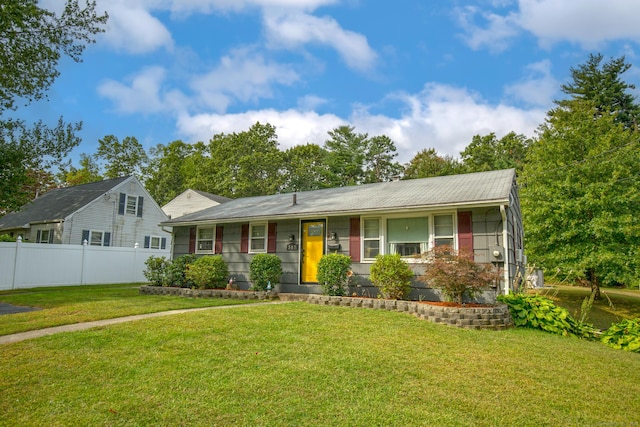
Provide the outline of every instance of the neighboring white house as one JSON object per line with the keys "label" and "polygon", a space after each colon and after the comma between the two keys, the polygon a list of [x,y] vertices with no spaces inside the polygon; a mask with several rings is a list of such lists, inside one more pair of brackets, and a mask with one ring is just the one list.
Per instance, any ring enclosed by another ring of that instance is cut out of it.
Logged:
{"label": "neighboring white house", "polygon": [[8,214],[0,218],[0,234],[8,234],[14,237],[20,236],[26,242],[39,243],[82,244],[85,239],[90,246],[105,246],[133,247],[137,244],[141,247],[153,249],[163,249],[171,247],[171,231],[160,226],[160,223],[169,219],[136,177],[130,176],[70,187],[54,189],[35,199],[17,211]]}
{"label": "neighboring white house", "polygon": [[197,190],[188,189],[163,206],[162,209],[169,218],[174,219],[184,215],[200,211],[226,202],[233,199]]}

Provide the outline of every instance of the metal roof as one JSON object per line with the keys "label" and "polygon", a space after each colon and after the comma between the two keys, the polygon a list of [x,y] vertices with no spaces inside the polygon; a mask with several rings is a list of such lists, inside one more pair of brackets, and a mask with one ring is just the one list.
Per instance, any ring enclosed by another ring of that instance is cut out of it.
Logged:
{"label": "metal roof", "polygon": [[129,176],[69,187],[50,190],[43,195],[33,200],[17,211],[9,213],[0,218],[0,230],[18,228],[26,226],[32,223],[45,222],[55,222],[63,220],[68,216],[115,187],[130,178]]}
{"label": "metal roof", "polygon": [[443,207],[449,206],[498,203],[508,203],[511,189],[514,184],[515,169],[502,170],[418,179],[360,185],[301,192],[242,198],[237,199],[162,223],[169,226],[186,225],[202,222],[225,222],[261,219],[288,218],[357,213]]}

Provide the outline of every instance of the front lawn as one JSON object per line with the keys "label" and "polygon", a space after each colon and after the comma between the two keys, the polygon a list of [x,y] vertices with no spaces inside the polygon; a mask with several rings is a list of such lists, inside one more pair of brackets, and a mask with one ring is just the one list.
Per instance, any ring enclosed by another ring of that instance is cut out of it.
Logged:
{"label": "front lawn", "polygon": [[118,285],[105,285],[50,287],[0,291],[0,301],[16,305],[42,308],[44,310],[0,316],[0,335],[5,335],[56,326],[104,319],[171,310],[246,303],[258,301],[206,298],[208,299],[198,299],[167,296],[139,295],[138,285],[130,284],[120,284]]}
{"label": "front lawn", "polygon": [[409,426],[553,426],[639,425],[640,421],[640,355],[614,350],[601,344],[524,329],[512,329],[502,332],[469,330],[430,323],[400,312],[291,303],[206,311],[149,319],[81,332],[67,333],[0,346],[0,425],[140,425],[363,426],[386,425]]}

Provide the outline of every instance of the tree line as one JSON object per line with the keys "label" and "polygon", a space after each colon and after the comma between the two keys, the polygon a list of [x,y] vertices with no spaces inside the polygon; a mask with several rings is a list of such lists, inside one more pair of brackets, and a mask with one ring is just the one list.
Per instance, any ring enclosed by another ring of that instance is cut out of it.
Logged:
{"label": "tree line", "polygon": [[56,185],[72,185],[130,174],[139,176],[152,195],[161,205],[189,187],[229,197],[243,197],[386,181],[399,174],[408,179],[516,167],[525,229],[525,248],[531,262],[559,280],[588,283],[597,291],[600,285],[640,286],[640,134],[638,127],[640,108],[630,91],[636,88],[621,77],[630,67],[623,57],[605,61],[601,54],[590,55],[585,63],[571,69],[571,81],[560,86],[565,98],[556,102],[532,139],[512,132],[500,138],[493,133],[475,136],[458,158],[440,155],[432,148],[422,149],[405,166],[398,163],[395,143],[385,135],[374,136],[358,133],[351,125],[332,129],[323,145],[308,144],[280,150],[274,126],[257,123],[244,132],[214,135],[207,143],[188,144],[180,140],[157,145],[147,153],[133,135],[121,140],[110,134],[101,139],[96,153],[80,155],[79,168],[66,161],[69,152],[81,142],[77,135],[83,123],[66,123],[61,117],[55,127],[11,118],[12,112],[34,100],[42,99],[59,73],[57,67],[62,54],[78,62],[86,45],[94,42],[93,36],[103,31],[109,16],[96,14],[94,1],[80,6],[77,0],[67,0],[60,16],[39,7],[37,0],[5,0],[0,8],[0,41],[3,45],[0,66],[0,214],[14,210]]}
{"label": "tree line", "polygon": [[69,165],[56,175],[51,176],[52,184],[67,186],[130,175],[136,175],[159,204],[163,205],[185,190],[191,188],[233,198],[302,191],[388,181],[397,176],[407,179],[516,167],[521,167],[530,139],[512,132],[499,140],[495,134],[474,137],[471,144],[462,152],[460,160],[450,156],[441,156],[433,149],[420,150],[411,161],[404,165],[397,161],[397,150],[394,142],[386,135],[370,136],[365,133],[358,133],[353,126],[340,126],[328,132],[328,139],[321,145],[310,143],[280,150],[275,126],[257,122],[246,131],[214,135],[207,143],[201,142],[190,144],[180,140],[154,146],[147,153],[135,137],[127,137],[120,141],[113,134],[100,139],[96,153],[92,155],[84,153],[80,156],[80,168]]}

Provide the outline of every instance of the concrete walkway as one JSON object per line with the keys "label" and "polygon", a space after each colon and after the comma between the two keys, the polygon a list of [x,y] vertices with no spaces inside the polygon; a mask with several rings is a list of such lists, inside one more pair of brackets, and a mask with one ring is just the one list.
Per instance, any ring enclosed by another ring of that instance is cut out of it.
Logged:
{"label": "concrete walkway", "polygon": [[0,336],[0,345],[18,342],[34,338],[51,335],[63,332],[72,332],[85,330],[93,328],[151,318],[200,311],[218,309],[228,309],[240,307],[250,307],[264,305],[283,304],[291,301],[275,301],[273,302],[254,303],[223,306],[217,306],[174,310],[144,314],[94,321],[81,323],[71,324],[30,331],[8,335]]}

